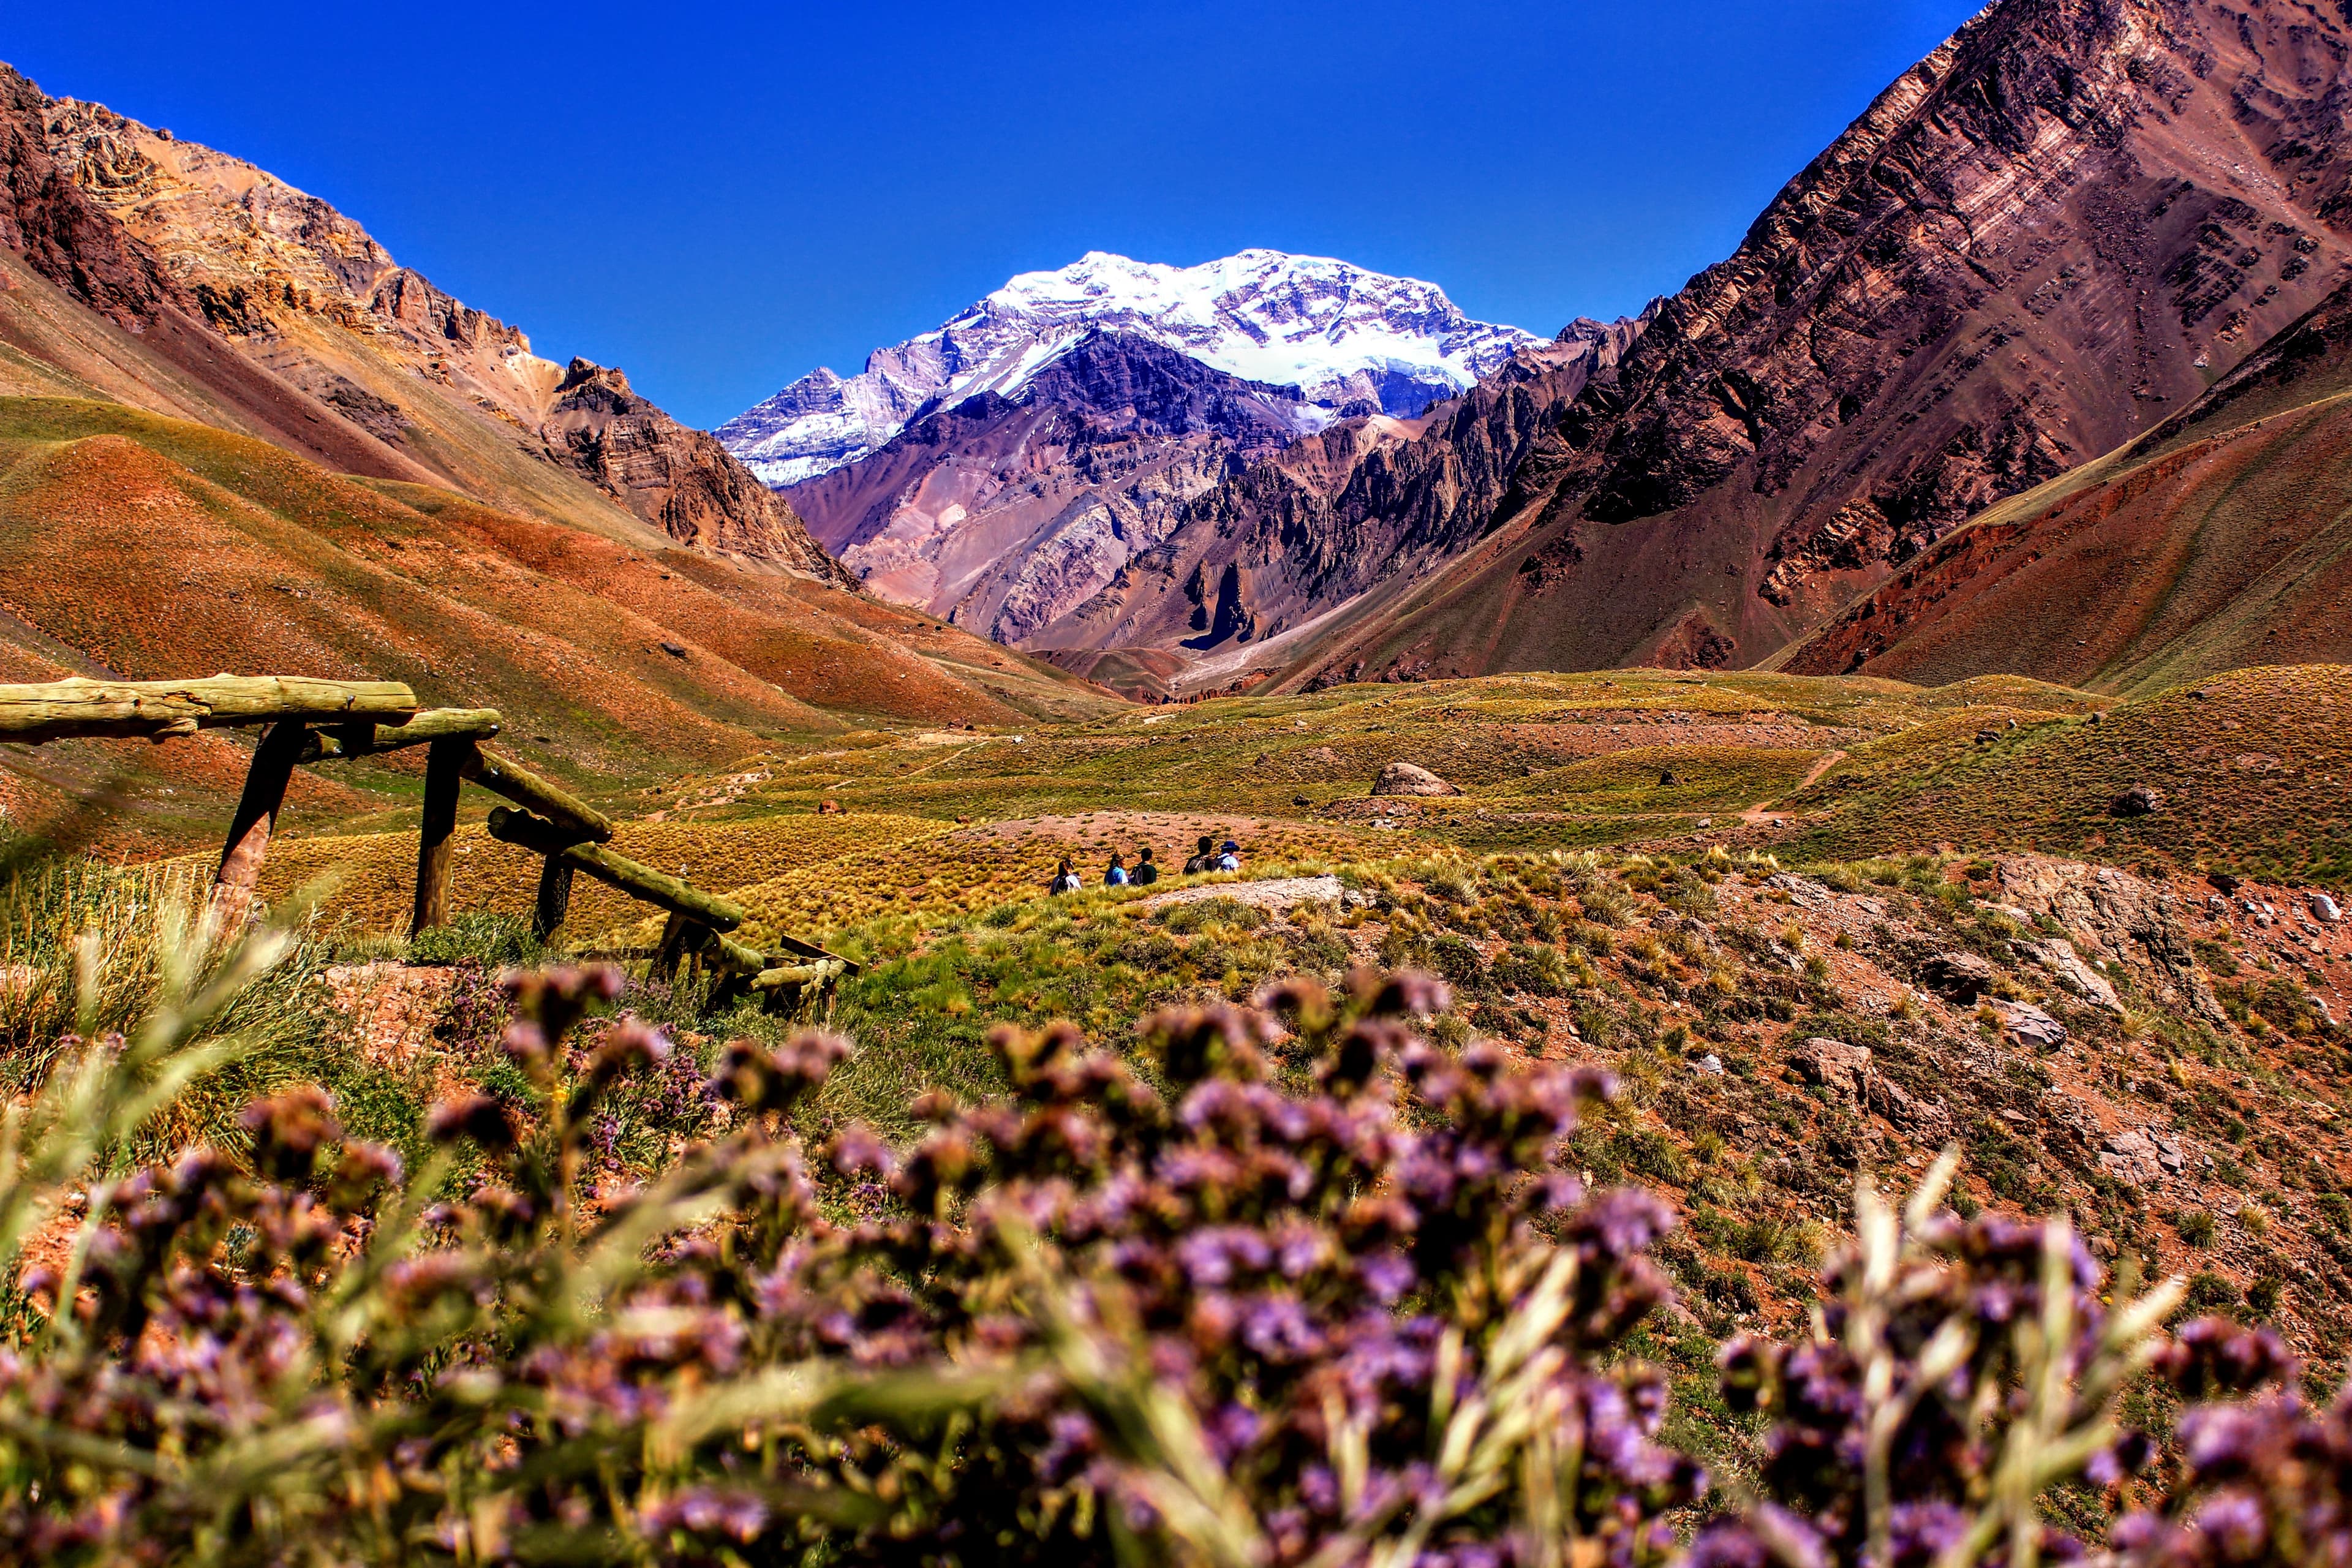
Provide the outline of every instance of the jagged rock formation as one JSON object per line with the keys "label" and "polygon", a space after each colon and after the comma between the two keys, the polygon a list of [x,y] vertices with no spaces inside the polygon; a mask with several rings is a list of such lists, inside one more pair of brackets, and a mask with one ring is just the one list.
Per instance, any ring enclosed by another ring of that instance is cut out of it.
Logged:
{"label": "jagged rock formation", "polygon": [[1086,336],[1099,331],[1151,342],[1240,380],[1298,389],[1296,395],[1325,411],[1308,428],[1340,415],[1377,412],[1408,416],[1464,389],[1538,340],[1517,329],[1471,321],[1432,284],[1370,272],[1333,259],[1253,250],[1184,269],[1094,251],[1066,268],[1019,276],[938,330],[872,354],[863,373],[847,380],[822,368],[720,427],[719,437],[772,486],[791,487],[865,458],[925,414],[988,393],[1017,400],[1032,378]]}
{"label": "jagged rock formation", "polygon": [[[1294,683],[1343,673],[1760,660],[1986,506],[2029,489],[2157,424],[2345,279],[2352,174],[2343,108],[2352,34],[2340,12],[2284,0],[2000,0],[1895,85],[1771,205],[1738,251],[1668,301],[1618,365],[1531,416],[1539,424],[1441,581],[1391,584],[1291,655]],[[1447,465],[1433,451],[1379,510],[1391,527],[1448,489]]]}
{"label": "jagged rock formation", "polygon": [[348,473],[452,487],[491,504],[634,537],[633,519],[682,542],[751,556],[853,587],[791,513],[716,443],[631,394],[568,378],[563,368],[533,354],[522,331],[457,300],[394,260],[356,222],[249,163],[89,103],[47,98],[21,76],[0,66],[0,157],[7,193],[0,236],[40,276],[132,333],[187,375],[193,386],[147,389],[142,405],[257,435]]}
{"label": "jagged rock formation", "polygon": [[1058,623],[1110,581],[1138,552],[1157,547],[1174,527],[1182,503],[1248,462],[1281,449],[1320,413],[1287,389],[1242,381],[1147,339],[1094,331],[1068,344],[1010,395],[986,391],[918,419],[871,456],[791,489],[789,497],[820,540],[885,599],[916,605],[1006,644],[1053,643]]}
{"label": "jagged rock formation", "polygon": [[635,393],[624,373],[575,357],[549,404],[540,433],[578,469],[632,511],[682,542],[715,552],[774,561],[841,586],[856,588],[858,580],[818,543],[785,501],[766,489],[708,432],[688,428]]}

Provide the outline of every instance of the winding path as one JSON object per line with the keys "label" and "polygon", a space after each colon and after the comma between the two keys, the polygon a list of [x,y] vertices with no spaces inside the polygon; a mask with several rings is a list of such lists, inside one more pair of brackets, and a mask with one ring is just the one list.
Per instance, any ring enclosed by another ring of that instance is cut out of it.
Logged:
{"label": "winding path", "polygon": [[[1801,794],[1817,783],[1835,765],[1847,758],[1848,752],[1842,749],[1832,751],[1820,759],[1812,767],[1791,793]],[[1741,812],[1740,822],[1743,826],[1754,827],[1776,826],[1780,820],[1772,813],[1774,800],[1767,799]]]}

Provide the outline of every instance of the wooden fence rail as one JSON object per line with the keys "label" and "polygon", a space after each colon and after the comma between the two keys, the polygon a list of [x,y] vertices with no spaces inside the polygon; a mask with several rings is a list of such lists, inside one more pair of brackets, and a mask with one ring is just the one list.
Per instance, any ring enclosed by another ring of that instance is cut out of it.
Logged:
{"label": "wooden fence rail", "polygon": [[559,786],[483,744],[501,731],[503,716],[492,709],[423,709],[406,684],[224,675],[188,681],[106,681],[80,679],[35,685],[0,685],[0,742],[141,738],[158,742],[215,727],[264,727],[223,850],[215,889],[215,909],[232,927],[247,918],[294,768],[306,763],[345,761],[420,746],[428,747],[411,933],[445,924],[449,917],[454,836],[463,784],[469,782],[522,809],[498,806],[489,815],[489,835],[543,858],[533,926],[543,940],[567,917],[574,872],[590,875],[671,916],[655,969],[690,954],[721,977],[721,994],[751,990],[800,1003],[814,990],[824,994],[858,966],[804,942],[782,937],[781,953],[765,954],[728,939],[747,917],[742,908],[610,849],[613,820]]}

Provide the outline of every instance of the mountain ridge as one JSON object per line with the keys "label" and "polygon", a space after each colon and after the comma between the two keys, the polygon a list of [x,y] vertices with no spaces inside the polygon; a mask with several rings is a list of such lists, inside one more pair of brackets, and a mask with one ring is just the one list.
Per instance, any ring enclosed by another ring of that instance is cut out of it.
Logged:
{"label": "mountain ridge", "polygon": [[1134,554],[1164,540],[1182,503],[1244,464],[1283,448],[1319,413],[1287,388],[1242,381],[1150,340],[1097,328],[1062,346],[1008,395],[989,389],[921,415],[867,457],[793,487],[788,494],[821,542],[886,599],[917,605],[1001,642],[1018,646],[1044,634],[1109,581]]}
{"label": "mountain ridge", "polygon": [[[1643,663],[1753,664],[1803,634],[1961,521],[2145,431],[2342,280],[2351,261],[2341,97],[2351,39],[2342,20],[2276,0],[2234,8],[2189,0],[1999,0],[1893,85],[1760,214],[1739,249],[1673,296],[1622,361],[1547,406],[1464,548],[1429,577],[1383,584],[1363,604],[1305,605],[1333,618],[1310,639],[1261,666],[1288,688],[1358,677]],[[1452,502],[1447,455],[1433,448],[1381,510],[1384,522]],[[1245,532],[1273,520],[1230,495]]]}
{"label": "mountain ridge", "polygon": [[[7,211],[0,237],[37,272],[139,339],[189,376],[206,407],[157,405],[158,412],[193,416],[267,438],[343,472],[452,487],[506,510],[530,511],[646,542],[646,527],[679,542],[762,561],[854,590],[857,584],[816,546],[796,517],[708,436],[687,428],[585,360],[565,366],[535,355],[521,331],[457,300],[394,259],[356,221],[244,160],[149,127],[103,106],[46,94],[18,73],[0,67],[0,156],[5,156]],[[148,378],[116,363],[103,392],[142,402]]]}
{"label": "mountain ridge", "polygon": [[865,458],[923,415],[984,391],[1011,395],[1071,342],[1096,328],[1152,341],[1243,381],[1297,388],[1298,400],[1338,415],[1370,412],[1417,415],[1433,401],[1457,394],[1540,339],[1523,331],[1470,320],[1433,284],[1368,271],[1339,260],[1259,249],[1182,268],[1094,251],[1063,269],[1021,274],[933,331],[874,353],[855,378],[820,368],[719,427],[719,437],[772,486],[786,489]]}

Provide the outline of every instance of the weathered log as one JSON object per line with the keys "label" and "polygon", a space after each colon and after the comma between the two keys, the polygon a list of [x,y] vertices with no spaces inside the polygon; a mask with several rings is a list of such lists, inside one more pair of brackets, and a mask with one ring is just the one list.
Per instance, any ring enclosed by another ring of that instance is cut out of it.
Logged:
{"label": "weathered log", "polygon": [[862,973],[861,966],[856,963],[814,944],[787,934],[780,934],[776,939],[777,946],[786,953],[814,961],[842,963],[847,975],[856,976]]}
{"label": "weathered log", "polygon": [[534,909],[533,930],[535,937],[542,942],[551,940],[566,921],[572,895],[574,869],[571,864],[558,858],[551,857],[543,860]]}
{"label": "weathered log", "polygon": [[610,840],[614,831],[611,820],[565,791],[506,757],[477,746],[465,774],[471,781],[570,832],[569,843],[583,839],[602,844]]}
{"label": "weathered log", "polygon": [[846,970],[846,961],[832,960],[798,965],[772,968],[759,973],[751,980],[751,989],[760,992],[772,992],[789,987],[829,983],[839,979]]}
{"label": "weathered log", "polygon": [[754,975],[771,967],[772,961],[770,956],[713,931],[706,948],[706,960],[714,969],[746,975]]}
{"label": "weathered log", "polygon": [[317,755],[306,755],[305,762],[348,760],[454,739],[478,741],[495,737],[502,729],[502,715],[496,710],[438,709],[422,711],[404,723],[363,723],[340,726],[316,733]]}
{"label": "weathered log", "polygon": [[100,681],[82,678],[35,685],[0,685],[0,740],[36,742],[65,738],[166,738],[206,728],[292,721],[325,723],[360,720],[396,720],[416,714],[419,705],[412,689],[399,682],[344,682],[294,677],[223,677],[179,681]]}
{"label": "weathered log", "polygon": [[504,806],[490,813],[488,828],[493,837],[563,862],[645,902],[719,931],[732,931],[748,917],[742,908],[596,844],[578,842],[571,833],[555,824]]}
{"label": "weathered log", "polygon": [[236,931],[246,922],[286,790],[302,752],[306,728],[299,721],[282,721],[267,731],[257,747],[227,837],[214,890],[214,908],[222,931]]}
{"label": "weathered log", "polygon": [[427,757],[425,795],[420,829],[411,932],[413,936],[446,924],[448,918],[455,832],[462,784],[462,768],[473,744],[465,737],[449,737],[434,742]]}

